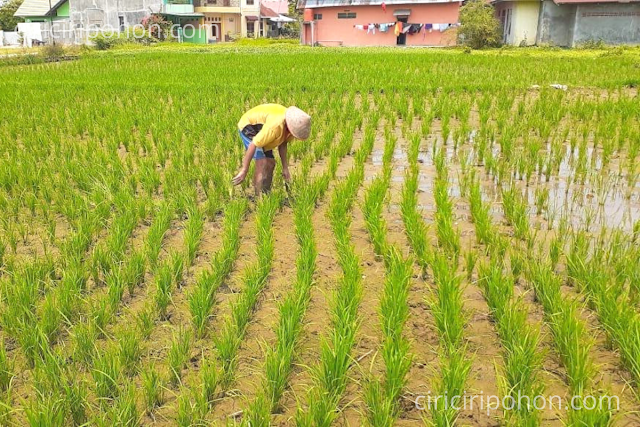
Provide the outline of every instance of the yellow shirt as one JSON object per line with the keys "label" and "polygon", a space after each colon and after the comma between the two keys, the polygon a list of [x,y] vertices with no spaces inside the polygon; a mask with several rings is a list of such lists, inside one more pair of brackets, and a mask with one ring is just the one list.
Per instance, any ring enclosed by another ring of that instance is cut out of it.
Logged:
{"label": "yellow shirt", "polygon": [[285,138],[285,117],[286,107],[278,104],[262,104],[249,110],[243,115],[238,123],[238,127],[247,137],[253,137],[252,141],[256,147],[260,147],[265,151],[273,150],[285,142],[288,142],[294,139],[290,132]]}

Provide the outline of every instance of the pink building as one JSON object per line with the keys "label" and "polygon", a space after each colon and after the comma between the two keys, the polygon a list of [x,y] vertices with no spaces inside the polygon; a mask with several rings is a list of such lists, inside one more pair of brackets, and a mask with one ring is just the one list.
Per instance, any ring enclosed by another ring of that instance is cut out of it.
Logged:
{"label": "pink building", "polygon": [[304,9],[304,21],[301,30],[301,42],[308,45],[341,46],[389,46],[398,45],[431,46],[446,46],[455,45],[460,1],[438,0],[299,0],[297,9]]}

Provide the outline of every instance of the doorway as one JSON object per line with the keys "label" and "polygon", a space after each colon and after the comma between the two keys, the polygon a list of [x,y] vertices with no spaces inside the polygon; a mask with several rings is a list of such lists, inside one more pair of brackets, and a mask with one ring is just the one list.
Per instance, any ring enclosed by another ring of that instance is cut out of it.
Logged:
{"label": "doorway", "polygon": [[[397,36],[397,46],[406,45],[406,33],[402,33]],[[408,22],[408,16],[400,16],[396,18],[399,22],[406,23]]]}
{"label": "doorway", "polygon": [[216,24],[212,24],[211,27],[211,33],[212,39],[217,40],[219,36],[218,35],[218,25]]}

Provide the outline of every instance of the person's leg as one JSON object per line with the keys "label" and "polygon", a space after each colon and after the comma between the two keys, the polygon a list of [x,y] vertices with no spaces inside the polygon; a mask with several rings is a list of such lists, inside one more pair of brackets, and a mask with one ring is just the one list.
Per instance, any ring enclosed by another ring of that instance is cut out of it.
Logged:
{"label": "person's leg", "polygon": [[262,173],[262,181],[261,190],[265,193],[269,193],[271,189],[273,177],[275,166],[275,158],[265,158],[264,160],[265,162]]}
{"label": "person's leg", "polygon": [[[254,168],[253,183],[256,196],[262,192],[262,186],[264,178],[265,164],[267,159],[265,153],[262,148],[257,148],[253,157],[254,161]],[[240,130],[240,136],[243,142],[245,149],[247,149],[252,140],[245,136]]]}
{"label": "person's leg", "polygon": [[253,183],[256,196],[259,196],[262,192],[264,176],[264,172],[266,167],[266,164],[269,159],[265,158],[255,160],[254,165],[255,163],[254,170]]}

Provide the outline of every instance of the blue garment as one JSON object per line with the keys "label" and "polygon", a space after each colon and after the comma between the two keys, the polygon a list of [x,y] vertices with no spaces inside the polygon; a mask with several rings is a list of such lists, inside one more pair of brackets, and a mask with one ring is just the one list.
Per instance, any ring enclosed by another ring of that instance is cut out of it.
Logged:
{"label": "blue garment", "polygon": [[[266,158],[274,158],[273,152],[274,151],[270,150],[266,152],[261,147],[256,147],[256,150],[254,154],[253,159],[258,160]],[[246,151],[253,140],[243,134],[244,133],[239,129],[239,134],[243,142]]]}

